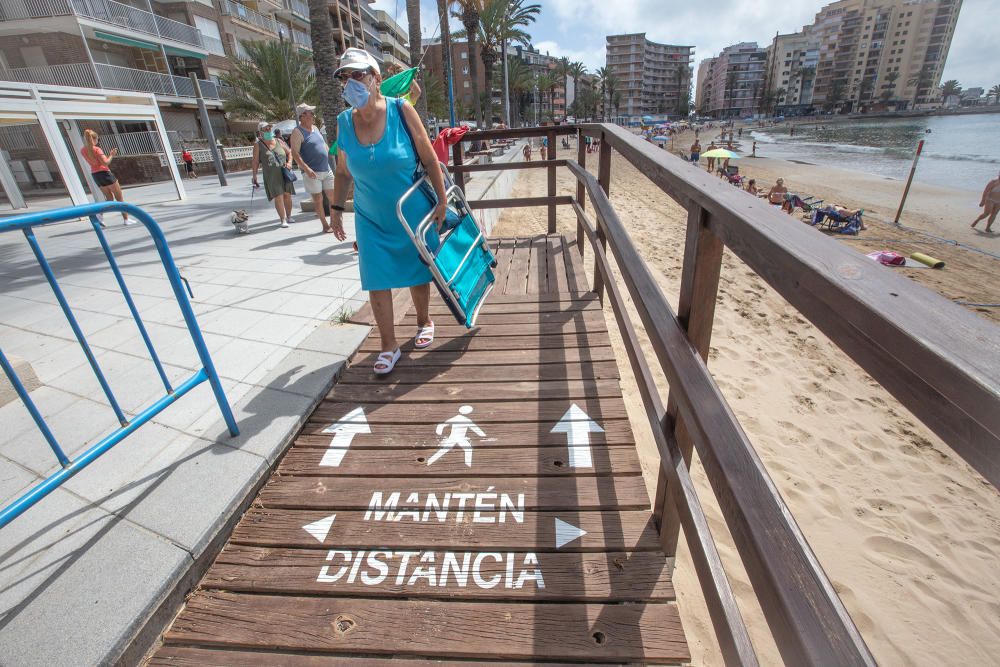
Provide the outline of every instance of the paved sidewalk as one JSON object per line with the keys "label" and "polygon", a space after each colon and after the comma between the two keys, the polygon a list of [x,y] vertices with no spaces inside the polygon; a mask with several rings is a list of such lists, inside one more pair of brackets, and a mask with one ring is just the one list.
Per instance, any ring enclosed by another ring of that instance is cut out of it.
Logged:
{"label": "paved sidewalk", "polygon": [[[220,188],[215,178],[186,181],[188,201],[169,201],[169,186],[159,185],[127,190],[126,198],[147,208],[164,229],[175,261],[193,289],[195,312],[241,429],[240,437],[230,438],[207,382],[195,389],[0,532],[0,665],[72,666],[138,661],[144,642],[166,622],[238,514],[368,332],[368,328],[339,322],[367,301],[359,283],[352,214],[345,215],[346,243],[322,233],[319,221],[300,213],[291,228],[279,229],[275,211],[258,195],[248,235],[236,235],[228,215],[234,208],[249,208],[249,173],[230,175],[230,187]],[[116,419],[22,235],[0,234],[0,344],[24,380],[35,377],[30,394],[70,458],[115,429]],[[39,229],[40,243],[123,409],[132,415],[163,394],[163,388],[88,222],[72,222]],[[198,358],[148,235],[142,225],[122,226],[117,215],[108,215],[108,239],[172,384],[191,375]],[[0,504],[6,505],[59,467],[21,402],[4,391],[0,380]],[[516,172],[477,173],[466,186],[470,199],[507,197]],[[486,211],[486,223],[491,228],[500,212]],[[517,148],[499,160],[520,159]]]}
{"label": "paved sidewalk", "polygon": [[[274,210],[258,196],[249,235],[235,235],[228,213],[247,205],[249,174],[237,174],[223,190],[214,179],[187,181],[189,200],[147,205],[166,233],[175,260],[194,291],[194,308],[242,431],[238,438],[230,438],[207,383],[198,387],[3,530],[0,539],[0,663],[15,665],[90,665],[114,660],[170,594],[271,466],[367,332],[367,328],[337,322],[341,315],[358,310],[363,301],[352,244],[322,233],[314,217],[281,230]],[[71,458],[117,427],[115,417],[21,234],[0,235],[0,345],[23,375],[38,377],[31,396]],[[163,394],[163,388],[89,224],[77,222],[42,228],[37,236],[123,409],[132,415]],[[119,216],[108,216],[107,236],[172,384],[189,376],[198,365],[195,351],[148,234],[141,225],[122,227]],[[57,462],[17,398],[0,407],[0,503],[6,504],[58,468]],[[135,200],[157,200],[159,186],[135,191]],[[353,215],[344,220],[352,238]]]}

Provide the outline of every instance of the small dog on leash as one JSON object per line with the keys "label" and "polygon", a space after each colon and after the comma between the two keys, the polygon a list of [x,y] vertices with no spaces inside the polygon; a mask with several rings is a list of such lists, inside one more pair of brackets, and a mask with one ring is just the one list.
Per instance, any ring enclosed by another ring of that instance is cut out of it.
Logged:
{"label": "small dog on leash", "polygon": [[243,234],[248,233],[249,229],[248,220],[249,222],[249,216],[246,210],[242,209],[238,209],[233,211],[231,215],[231,221],[239,234]]}

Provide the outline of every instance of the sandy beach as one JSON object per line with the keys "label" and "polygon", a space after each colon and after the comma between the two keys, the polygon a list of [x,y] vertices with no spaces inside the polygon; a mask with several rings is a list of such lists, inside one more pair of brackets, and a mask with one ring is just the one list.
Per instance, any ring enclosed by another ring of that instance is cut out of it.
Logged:
{"label": "sandy beach", "polygon": [[[1000,494],[729,251],[725,253],[709,367],[880,665],[993,665],[1000,650]],[[684,245],[685,211],[617,154],[612,163],[611,201],[672,304],[676,307]],[[865,253],[873,249],[921,250],[947,261],[945,270],[903,269],[909,277],[949,298],[977,303],[1000,303],[1000,288],[991,283],[1000,273],[999,259],[872,221],[860,238],[837,239]],[[898,200],[898,184],[812,165],[801,165],[768,159],[742,160],[741,167],[765,186],[780,174],[792,190],[800,189],[832,201],[865,208],[875,216],[890,219]],[[967,233],[979,195],[919,185],[912,191],[905,224],[924,231],[1000,253],[1000,239]],[[763,666],[782,664],[696,456],[692,473]],[[696,665],[722,665],[700,588],[682,541],[675,577],[681,613]],[[656,486],[657,458],[636,387],[626,378],[623,388],[651,496]],[[546,208],[505,211],[495,236],[533,235],[545,232]],[[517,177],[513,197],[546,195],[545,170],[526,170]],[[576,220],[570,207],[559,207],[558,230],[575,239]],[[575,181],[567,170],[559,170],[558,194],[575,193]],[[983,318],[1000,321],[1000,308],[972,307]],[[614,334],[623,379],[631,376],[620,342]],[[558,157],[576,157],[575,141],[571,151],[561,150]]]}

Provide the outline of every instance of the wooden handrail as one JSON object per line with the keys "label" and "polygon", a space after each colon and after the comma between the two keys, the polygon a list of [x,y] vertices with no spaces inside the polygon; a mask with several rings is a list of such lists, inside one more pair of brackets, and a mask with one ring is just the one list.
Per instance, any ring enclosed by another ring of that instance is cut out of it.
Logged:
{"label": "wooden handrail", "polygon": [[699,353],[688,339],[646,263],[636,249],[596,178],[572,161],[568,167],[585,185],[599,225],[604,231],[625,283],[669,384],[676,391],[678,407],[691,434],[777,644],[787,664],[875,665],[871,654],[753,448],[714,381]]}
{"label": "wooden handrail", "polygon": [[687,208],[696,203],[707,212],[709,229],[738,256],[990,482],[1000,489],[1000,335],[996,326],[905,277],[897,275],[802,224],[795,224],[764,201],[749,196],[616,126],[591,123],[582,127],[586,134],[599,135],[661,189]]}
{"label": "wooden handrail", "polygon": [[631,320],[624,308],[624,301],[612,274],[609,262],[594,227],[580,203],[574,202],[573,206],[580,225],[589,239],[595,254],[595,264],[603,276],[615,317],[620,327],[625,347],[647,414],[651,431],[660,456],[660,470],[670,481],[670,487],[706,602],[716,633],[722,655],[728,665],[755,666],[758,662],[706,518],[678,444],[673,437],[673,426],[663,405]]}

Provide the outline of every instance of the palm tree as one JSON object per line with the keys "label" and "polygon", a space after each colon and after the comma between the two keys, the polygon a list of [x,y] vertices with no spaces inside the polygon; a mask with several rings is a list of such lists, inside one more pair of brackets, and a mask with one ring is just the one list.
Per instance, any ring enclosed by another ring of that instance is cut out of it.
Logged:
{"label": "palm tree", "polygon": [[568,58],[563,57],[558,60],[554,69],[554,72],[556,76],[556,87],[561,87],[564,92],[564,101],[566,98],[565,91],[568,91],[568,80],[571,75],[572,65]]}
{"label": "palm tree", "polygon": [[947,80],[941,87],[941,91],[942,99],[946,100],[950,96],[955,95],[959,95],[963,88],[957,80]]}
{"label": "palm tree", "polygon": [[[472,82],[473,102],[477,121],[482,129],[487,126],[481,103],[481,94],[478,76],[479,51],[478,44],[480,16],[488,0],[450,0],[451,5],[458,8],[452,12],[452,16],[460,20],[464,28],[464,35],[466,39],[467,57],[469,68],[469,74]],[[486,79],[487,89],[491,87],[489,74],[487,73]]]}
{"label": "palm tree", "polygon": [[[508,44],[519,44],[529,47],[532,37],[522,29],[535,21],[541,8],[539,4],[526,4],[526,0],[488,0],[480,16],[479,37],[482,45],[481,54],[487,81],[492,81],[493,71],[500,54],[506,54]],[[492,120],[492,95],[489,96],[488,117]]]}
{"label": "palm tree", "polygon": [[1000,103],[1000,83],[992,87],[989,91],[988,95],[994,97],[994,103]]}
{"label": "palm tree", "polygon": [[607,108],[606,104],[608,91],[612,88],[615,81],[615,75],[608,67],[602,67],[597,70],[596,74],[600,89],[601,118],[604,122],[607,118]]}
{"label": "palm tree", "polygon": [[577,61],[571,63],[569,73],[573,80],[574,86],[574,103],[576,97],[580,94],[579,83],[579,78],[587,73],[587,67],[581,62]]}
{"label": "palm tree", "polygon": [[891,71],[886,74],[885,81],[883,84],[883,89],[881,96],[883,102],[888,103],[891,98],[895,95],[895,85],[900,76],[898,71]]}
{"label": "palm tree", "polygon": [[[341,83],[333,76],[338,64],[338,60],[333,39],[333,32],[327,0],[308,0],[310,24],[310,34],[313,46],[312,58],[315,71],[315,80],[318,84],[319,112],[327,128],[328,140],[333,141],[336,134],[336,117],[344,108]],[[301,102],[304,98],[296,94],[295,99]],[[293,62],[289,59],[289,70]]]}
{"label": "palm tree", "polygon": [[920,96],[920,92],[930,86],[933,81],[933,75],[931,70],[928,66],[924,66],[919,73],[907,81],[908,85],[914,85],[914,95],[912,103],[915,107]]}
{"label": "palm tree", "polygon": [[[410,67],[418,67],[420,63],[422,54],[421,24],[420,17],[420,0],[406,0],[410,62]],[[424,94],[417,101],[417,109],[422,118],[427,119],[430,102]],[[417,74],[420,79],[418,83],[425,92],[429,83],[422,75],[419,68]],[[435,114],[437,118],[443,117]]]}
{"label": "palm tree", "polygon": [[456,116],[450,120],[454,121],[458,118],[456,104],[453,87],[451,83],[453,81],[451,57],[451,36],[448,24],[447,0],[437,0],[437,5],[441,38],[444,81],[448,95],[450,105]]}
{"label": "palm tree", "polygon": [[785,103],[785,95],[787,94],[787,90],[783,87],[779,87],[773,94],[773,101],[774,105],[771,110],[771,113],[775,113],[776,109],[779,104],[784,105]]}
{"label": "palm tree", "polygon": [[[237,119],[275,121],[287,118],[289,113],[290,85],[296,101],[315,104],[318,97],[317,93],[316,78],[310,75],[311,64],[309,59],[287,40],[283,43],[278,41],[247,41],[241,43],[247,54],[247,59],[233,60],[233,69],[219,77],[222,82],[234,89],[225,101],[225,111]],[[339,109],[328,110],[329,118],[335,118]]]}
{"label": "palm tree", "polygon": [[424,85],[422,89],[423,93],[421,99],[426,98],[426,105],[427,111],[435,118],[440,119],[448,117],[448,102],[444,84],[440,76],[434,73],[429,73],[424,78]]}
{"label": "palm tree", "polygon": [[832,85],[829,93],[827,94],[825,102],[827,107],[831,110],[839,104],[843,96],[844,88],[844,83],[838,79]]}
{"label": "palm tree", "polygon": [[521,58],[512,57],[508,59],[508,88],[510,96],[514,100],[519,126],[523,126],[524,115],[529,97],[534,85],[534,79],[528,66]]}
{"label": "palm tree", "polygon": [[[548,93],[550,97],[550,107],[554,107],[552,100],[551,91],[557,84],[557,79],[552,72],[547,72],[538,75],[535,79],[535,85],[542,95],[542,100],[544,103],[544,95]],[[544,113],[544,104],[542,104],[542,109]]]}

